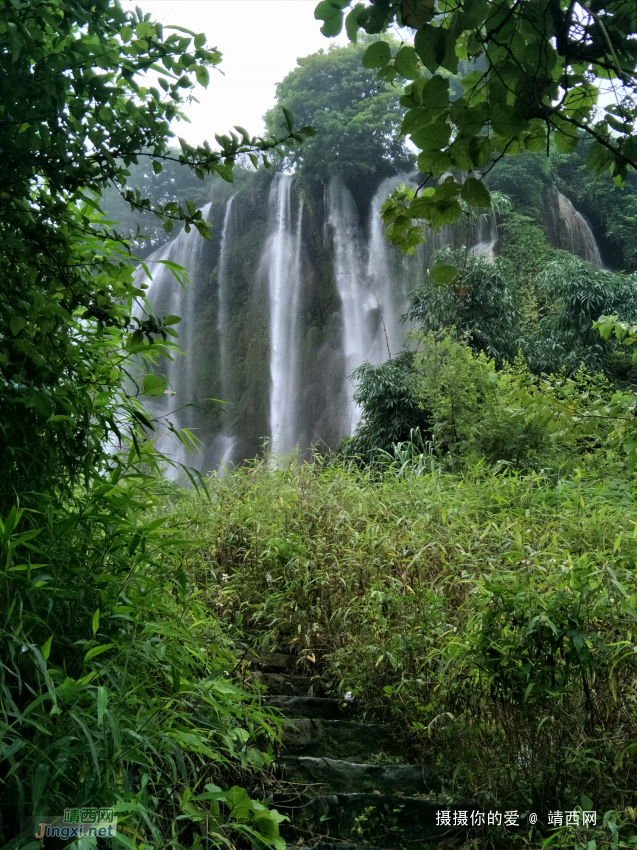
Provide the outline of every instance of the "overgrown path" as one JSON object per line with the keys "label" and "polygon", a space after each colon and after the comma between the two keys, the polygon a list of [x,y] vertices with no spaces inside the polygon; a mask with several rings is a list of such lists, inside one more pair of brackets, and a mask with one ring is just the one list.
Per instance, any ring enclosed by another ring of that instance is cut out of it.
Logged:
{"label": "overgrown path", "polygon": [[422,842],[443,838],[446,830],[436,826],[436,812],[442,807],[436,796],[440,784],[430,766],[417,762],[411,736],[404,726],[368,720],[366,708],[348,693],[341,699],[328,696],[321,678],[298,675],[299,656],[279,653],[262,653],[252,678],[268,689],[263,701],[270,707],[279,709],[291,722],[284,736],[284,748],[278,760],[279,791],[274,794],[277,810],[290,817],[290,825],[282,831],[291,846],[312,846],[326,850],[360,850],[364,847],[385,848],[421,848]]}
{"label": "overgrown path", "polygon": [[[286,736],[281,781],[293,782],[290,795],[277,797],[276,806],[293,816],[293,828],[286,837],[372,844],[384,850],[436,841],[434,795],[445,791],[481,812],[519,811],[527,839],[532,822],[523,823],[529,812],[538,814],[531,842],[541,842],[552,829],[549,813],[585,808],[629,824],[622,812],[634,809],[637,766],[634,759],[637,608],[635,490],[632,478],[589,471],[559,478],[541,474],[510,474],[476,465],[461,475],[439,472],[406,476],[334,465],[296,465],[278,471],[254,465],[213,483],[210,503],[187,501],[188,518],[198,545],[193,572],[210,608],[219,614],[228,634],[248,635],[255,651],[285,653],[292,658],[265,661],[266,703],[281,708],[295,726]],[[489,836],[497,846],[510,846],[512,833],[502,822]],[[320,672],[331,689],[324,693],[298,670]],[[583,831],[576,841],[605,840],[600,832]],[[421,765],[421,782],[413,780],[413,768]],[[563,846],[576,846],[569,832]]]}

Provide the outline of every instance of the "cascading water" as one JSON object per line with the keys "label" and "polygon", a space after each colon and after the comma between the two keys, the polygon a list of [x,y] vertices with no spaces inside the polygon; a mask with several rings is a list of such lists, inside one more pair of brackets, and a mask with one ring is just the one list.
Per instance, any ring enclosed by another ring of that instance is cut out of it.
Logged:
{"label": "cascading water", "polygon": [[301,284],[302,242],[302,203],[298,204],[296,223],[293,222],[291,197],[293,179],[292,175],[278,174],[272,184],[269,201],[273,225],[264,247],[261,263],[268,283],[270,313],[270,430],[274,454],[284,455],[292,451],[300,437],[301,425],[299,387],[299,345],[298,330]]}
{"label": "cascading water", "polygon": [[[290,454],[297,444],[303,452],[313,443],[327,449],[354,432],[361,413],[353,399],[354,387],[349,377],[363,362],[380,363],[399,354],[404,344],[404,328],[399,319],[406,312],[409,292],[421,284],[438,248],[467,246],[470,254],[494,261],[497,235],[495,215],[489,214],[470,224],[467,219],[426,234],[426,242],[411,256],[405,256],[387,242],[379,211],[385,197],[400,183],[414,185],[410,175],[398,174],[381,182],[373,197],[366,232],[354,197],[344,184],[333,178],[325,190],[324,207],[305,211],[295,195],[292,175],[277,174],[270,185],[267,212],[259,209],[259,197],[238,192],[232,199],[206,206],[204,216],[218,223],[211,247],[195,233],[183,232],[147,260],[154,277],[147,296],[156,315],[181,315],[180,344],[192,356],[163,363],[173,394],[147,400],[147,410],[158,423],[158,447],[175,461],[224,475],[225,469],[257,453],[263,437],[270,435],[274,455]],[[549,197],[547,228],[554,244],[587,259],[598,269],[602,264],[591,228],[568,200],[554,189]],[[165,426],[168,422],[175,428],[195,428],[207,447],[201,456],[190,455]],[[168,268],[155,263],[167,259],[186,267],[194,286],[185,292]],[[217,408],[208,412],[199,402],[211,395],[233,403],[221,420]],[[254,243],[253,219],[257,227],[267,226],[265,242]],[[269,304],[269,332],[263,301],[264,293]]]}
{"label": "cascading water", "polygon": [[[192,343],[191,330],[193,323],[193,300],[191,288],[182,286],[168,267],[160,262],[168,260],[184,267],[193,286],[200,274],[203,256],[208,243],[193,229],[188,235],[183,229],[176,237],[144,261],[153,276],[147,294],[147,299],[154,314],[158,316],[175,315],[181,317],[179,342],[184,352],[188,354]],[[169,421],[176,430],[188,427],[188,405],[195,401],[196,395],[193,372],[188,358],[176,354],[172,360],[167,359],[159,361],[168,381],[169,389],[173,394],[144,400],[144,406],[155,423],[157,436],[155,443],[158,449],[174,462],[191,466],[196,465],[196,460],[183,445],[166,427]],[[136,273],[138,283],[149,281],[141,267]],[[203,220],[208,220],[211,204],[207,204],[202,210]],[[168,478],[178,477],[179,471],[171,467],[167,471]]]}
{"label": "cascading water", "polygon": [[471,251],[472,255],[476,257],[481,257],[489,263],[495,263],[495,248],[498,237],[496,218],[495,214],[492,210],[490,213],[480,217],[475,227],[475,243]]}
{"label": "cascading water", "polygon": [[228,290],[229,282],[228,269],[231,217],[234,199],[234,195],[227,200],[221,238],[218,268],[218,301],[217,328],[219,343],[219,350],[221,389],[221,397],[223,401],[230,401],[230,393],[229,364],[227,331],[229,324],[228,299]]}
{"label": "cascading water", "polygon": [[[366,318],[377,306],[376,300],[364,277],[362,256],[359,249],[360,233],[358,214],[353,197],[345,185],[333,177],[328,185],[328,222],[332,229],[334,252],[334,271],[336,286],[341,302],[343,349],[347,378],[370,356],[371,336],[367,327]],[[353,399],[353,385],[348,381],[347,392],[347,408],[343,425],[345,434],[352,435],[362,412]]]}
{"label": "cascading water", "polygon": [[570,200],[555,188],[549,194],[547,200],[548,224],[549,236],[555,247],[564,249],[590,262],[595,269],[603,269],[603,264],[597,243],[593,233],[587,221],[574,207]]}
{"label": "cascading water", "polygon": [[404,328],[401,322],[401,317],[407,309],[409,292],[418,284],[418,273],[422,268],[422,251],[410,256],[401,254],[387,242],[384,225],[380,213],[380,209],[384,201],[398,185],[404,183],[412,189],[415,185],[409,174],[400,173],[382,181],[371,201],[368,250],[367,281],[380,314],[373,335],[371,348],[366,359],[375,363],[381,363],[401,352],[404,341]]}

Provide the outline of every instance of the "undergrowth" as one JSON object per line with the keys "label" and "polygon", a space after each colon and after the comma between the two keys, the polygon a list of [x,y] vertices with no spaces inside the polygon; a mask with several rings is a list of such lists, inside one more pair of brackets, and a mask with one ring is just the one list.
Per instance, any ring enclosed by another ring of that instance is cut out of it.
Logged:
{"label": "undergrowth", "polygon": [[296,652],[331,684],[333,694],[350,690],[367,705],[368,716],[398,720],[412,731],[412,757],[436,768],[441,788],[452,797],[537,812],[544,823],[549,809],[574,809],[585,794],[598,812],[634,805],[636,733],[637,630],[634,568],[637,550],[633,483],[627,476],[600,480],[580,471],[556,483],[541,474],[496,473],[478,463],[461,475],[432,470],[419,475],[381,474],[340,464],[293,464],[277,470],[257,462],[211,483],[212,502],[204,503],[193,494],[181,503],[198,547],[194,568],[209,604],[230,625],[238,626],[261,649]]}

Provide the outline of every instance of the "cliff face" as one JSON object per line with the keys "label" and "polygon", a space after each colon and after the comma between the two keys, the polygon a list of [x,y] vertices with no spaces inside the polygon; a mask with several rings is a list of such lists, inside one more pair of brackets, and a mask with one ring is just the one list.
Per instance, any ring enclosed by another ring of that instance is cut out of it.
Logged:
{"label": "cliff face", "polygon": [[[161,444],[179,460],[207,472],[258,454],[265,448],[286,455],[298,445],[301,453],[332,448],[354,432],[359,416],[349,375],[364,361],[379,363],[403,349],[405,327],[399,319],[406,310],[409,292],[422,283],[436,247],[465,245],[492,262],[497,248],[495,218],[486,219],[470,233],[464,225],[443,229],[410,257],[402,256],[387,243],[378,211],[383,200],[399,182],[409,182],[409,175],[395,175],[379,185],[371,203],[361,204],[344,184],[332,179],[323,196],[310,202],[299,198],[292,175],[257,173],[229,198],[213,199],[205,211],[213,226],[213,239],[207,244],[196,234],[181,234],[154,254],[155,258],[168,258],[189,268],[193,287],[184,292],[165,270],[156,276],[148,292],[154,310],[181,315],[180,342],[187,354],[164,367],[175,395],[155,401],[152,409],[158,417],[167,416],[175,428],[191,428],[204,447],[201,454],[188,457],[170,434]],[[601,262],[590,227],[565,197],[552,188],[547,195],[545,230],[553,245],[576,253],[600,267]]]}
{"label": "cliff face", "polygon": [[596,239],[587,220],[575,208],[569,199],[554,186],[550,186],[546,192],[545,209],[545,227],[550,244],[554,247],[568,251],[590,262],[595,269],[601,269],[603,265]]}

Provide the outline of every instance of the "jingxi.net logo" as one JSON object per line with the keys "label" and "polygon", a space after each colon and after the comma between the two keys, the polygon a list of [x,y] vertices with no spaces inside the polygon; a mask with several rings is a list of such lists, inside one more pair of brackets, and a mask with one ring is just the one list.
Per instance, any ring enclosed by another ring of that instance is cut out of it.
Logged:
{"label": "jingxi.net logo", "polygon": [[117,819],[112,808],[66,808],[63,817],[45,817],[37,819],[35,838],[56,837],[64,839],[86,837],[110,837],[115,836],[117,829]]}

